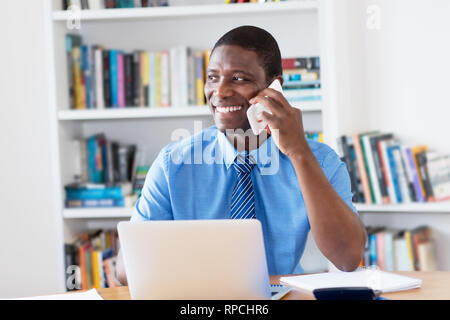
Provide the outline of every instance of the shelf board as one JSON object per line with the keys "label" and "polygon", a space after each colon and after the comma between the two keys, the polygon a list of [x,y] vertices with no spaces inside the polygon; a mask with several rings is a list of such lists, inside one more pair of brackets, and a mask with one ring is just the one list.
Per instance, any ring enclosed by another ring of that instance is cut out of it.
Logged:
{"label": "shelf board", "polygon": [[[91,10],[81,10],[80,17],[80,21],[89,21],[147,19],[181,17],[193,17],[217,15],[254,14],[259,14],[279,12],[306,11],[313,11],[318,9],[318,2],[314,0],[305,0],[303,1],[292,1],[272,3],[253,3],[231,4],[203,5],[139,8],[115,9]],[[68,11],[54,11],[52,20],[62,22],[73,20],[73,13]]]}
{"label": "shelf board", "polygon": [[79,208],[81,209],[75,208],[67,208],[63,210],[63,217],[66,219],[87,219],[110,218],[130,218],[133,210],[133,208]]}
{"label": "shelf board", "polygon": [[[129,108],[115,108],[99,109],[77,110],[62,110],[58,111],[58,119],[62,121],[94,120],[112,120],[129,119],[152,118],[188,117],[204,116],[208,116],[211,114],[209,108],[206,106],[193,106],[189,107],[181,107],[141,108],[137,107]],[[323,109],[320,101],[317,102],[310,102],[302,103],[301,108],[303,112],[319,112]]]}
{"label": "shelf board", "polygon": [[141,108],[137,107],[129,108],[115,108],[101,109],[79,110],[60,110],[58,113],[58,120],[102,120],[125,119],[148,118],[158,118],[181,117],[206,116],[211,115],[207,106],[193,106],[191,107],[184,107],[174,108],[170,107],[152,108]]}
{"label": "shelf board", "polygon": [[434,202],[430,203],[420,203],[398,204],[377,205],[371,204],[362,204],[358,203],[354,204],[359,213],[364,213],[450,213],[450,202]]}

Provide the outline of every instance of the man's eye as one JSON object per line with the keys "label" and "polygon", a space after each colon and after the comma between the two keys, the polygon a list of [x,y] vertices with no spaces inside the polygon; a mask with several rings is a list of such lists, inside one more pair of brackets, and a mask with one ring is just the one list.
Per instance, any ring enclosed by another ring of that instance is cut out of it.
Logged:
{"label": "man's eye", "polygon": [[242,77],[236,76],[234,76],[233,79],[235,81],[245,81],[246,79]]}
{"label": "man's eye", "polygon": [[217,77],[210,75],[209,74],[207,78],[209,78],[207,79],[211,81],[215,79]]}

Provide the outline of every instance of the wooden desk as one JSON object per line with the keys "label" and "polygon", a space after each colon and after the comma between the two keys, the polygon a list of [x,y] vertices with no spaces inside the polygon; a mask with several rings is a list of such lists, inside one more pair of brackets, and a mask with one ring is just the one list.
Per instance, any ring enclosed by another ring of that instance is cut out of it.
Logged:
{"label": "wooden desk", "polygon": [[[450,272],[442,272],[439,271],[435,272],[395,272],[399,274],[423,280],[421,288],[406,291],[382,294],[383,297],[393,300],[450,300]],[[128,287],[118,287],[116,288],[99,289],[98,292],[105,300],[129,300],[130,298]],[[314,300],[312,293],[296,290],[294,289],[286,295],[282,300]],[[279,278],[283,276],[271,276],[270,278],[271,284],[279,284]]]}

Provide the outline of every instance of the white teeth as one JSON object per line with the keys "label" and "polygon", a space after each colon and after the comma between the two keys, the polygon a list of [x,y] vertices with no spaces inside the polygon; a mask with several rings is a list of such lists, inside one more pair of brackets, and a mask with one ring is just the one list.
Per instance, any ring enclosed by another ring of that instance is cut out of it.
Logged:
{"label": "white teeth", "polygon": [[241,110],[243,108],[240,106],[234,106],[232,107],[216,107],[216,110],[221,113],[225,113],[237,111]]}

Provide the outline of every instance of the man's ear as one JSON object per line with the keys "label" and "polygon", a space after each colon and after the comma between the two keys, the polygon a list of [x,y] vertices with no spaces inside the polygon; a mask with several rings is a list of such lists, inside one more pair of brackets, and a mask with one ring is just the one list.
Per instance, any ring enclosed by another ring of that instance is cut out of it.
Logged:
{"label": "man's ear", "polygon": [[283,85],[284,80],[282,75],[280,75],[275,77],[274,77],[270,83],[269,84],[269,85],[274,81],[277,79],[278,79],[282,87]]}

